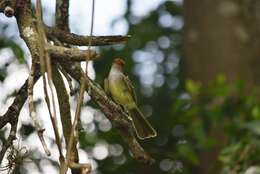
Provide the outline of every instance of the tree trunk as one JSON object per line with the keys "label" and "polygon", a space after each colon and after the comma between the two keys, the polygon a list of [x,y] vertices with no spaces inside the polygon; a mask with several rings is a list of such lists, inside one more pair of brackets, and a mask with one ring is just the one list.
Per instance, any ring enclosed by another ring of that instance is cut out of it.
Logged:
{"label": "tree trunk", "polygon": [[[245,81],[248,89],[254,85],[260,84],[260,0],[202,0],[198,1],[194,0],[184,0],[184,18],[185,22],[184,37],[184,74],[186,78],[206,84],[214,79],[218,73],[224,73],[228,81],[232,82],[239,79]],[[228,142],[220,141],[216,148],[212,150],[205,151],[201,153],[201,163],[199,169],[199,174],[218,173],[220,168],[218,165],[212,166],[216,162],[220,150]],[[218,140],[226,139],[223,131],[212,128],[208,134]]]}
{"label": "tree trunk", "polygon": [[207,83],[215,78],[218,73],[224,73],[229,81],[233,81],[239,79],[245,80],[249,86],[260,83],[259,77],[260,73],[260,63],[259,59],[260,53],[260,34],[259,36],[260,22],[260,2],[256,0],[202,0],[198,1],[192,0],[185,0],[184,5],[185,31],[184,38],[184,51],[185,58],[184,62],[185,68],[185,77],[204,83]]}

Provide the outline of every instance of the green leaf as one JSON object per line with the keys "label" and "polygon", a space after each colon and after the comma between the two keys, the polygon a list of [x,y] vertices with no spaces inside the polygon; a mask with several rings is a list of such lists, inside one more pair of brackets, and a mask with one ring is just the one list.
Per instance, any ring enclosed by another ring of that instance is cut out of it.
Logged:
{"label": "green leaf", "polygon": [[220,154],[219,159],[222,162],[228,164],[233,162],[233,158],[234,156],[242,147],[243,146],[241,142],[240,143],[234,144],[231,145],[223,149]]}
{"label": "green leaf", "polygon": [[186,88],[189,93],[193,95],[198,95],[201,87],[201,85],[192,81],[193,80],[187,80],[186,84]]}
{"label": "green leaf", "polygon": [[226,82],[226,78],[224,74],[218,74],[216,78],[216,80],[217,84],[222,85],[224,85]]}
{"label": "green leaf", "polygon": [[193,147],[187,144],[179,144],[181,145],[177,146],[177,150],[180,155],[184,158],[188,159],[192,164],[197,165],[199,164],[199,160],[196,153],[195,152]]}
{"label": "green leaf", "polygon": [[242,125],[242,128],[244,128],[248,130],[257,135],[260,135],[260,121],[252,121],[247,123],[246,123]]}
{"label": "green leaf", "polygon": [[260,119],[260,110],[259,106],[254,106],[252,109],[252,116],[256,119]]}

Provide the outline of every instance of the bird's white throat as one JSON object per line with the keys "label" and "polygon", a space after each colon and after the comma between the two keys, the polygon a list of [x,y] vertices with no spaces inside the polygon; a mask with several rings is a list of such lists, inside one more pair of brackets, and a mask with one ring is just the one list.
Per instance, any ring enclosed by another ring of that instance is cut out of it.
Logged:
{"label": "bird's white throat", "polygon": [[120,66],[119,68],[118,65],[113,65],[110,71],[109,75],[109,79],[117,79],[122,77],[123,74]]}

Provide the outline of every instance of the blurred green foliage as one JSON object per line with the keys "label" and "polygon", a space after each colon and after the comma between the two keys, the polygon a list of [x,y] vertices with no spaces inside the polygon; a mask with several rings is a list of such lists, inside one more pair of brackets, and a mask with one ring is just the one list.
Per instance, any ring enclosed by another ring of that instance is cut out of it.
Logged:
{"label": "blurred green foliage", "polygon": [[199,159],[205,152],[207,153],[218,150],[217,151],[216,159],[212,158],[210,165],[214,166],[218,161],[221,162],[221,166],[223,173],[244,173],[248,167],[255,165],[259,162],[260,158],[258,154],[260,149],[259,133],[259,114],[258,110],[260,105],[257,92],[260,89],[256,89],[249,94],[243,82],[232,83],[232,84],[225,82],[225,78],[223,74],[217,76],[216,80],[207,86],[203,86],[190,81],[186,81],[186,88],[191,97],[191,106],[182,116],[186,121],[190,120],[192,124],[188,122],[184,123],[186,132],[188,136],[188,143],[192,138],[192,149],[196,151],[196,155]]}

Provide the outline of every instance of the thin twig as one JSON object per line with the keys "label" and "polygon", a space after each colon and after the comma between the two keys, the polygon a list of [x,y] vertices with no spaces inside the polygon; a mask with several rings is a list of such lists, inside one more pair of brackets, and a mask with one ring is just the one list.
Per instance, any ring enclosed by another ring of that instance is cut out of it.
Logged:
{"label": "thin twig", "polygon": [[[39,38],[39,47],[40,47],[39,51],[41,67],[41,71],[43,78],[44,89],[45,97],[46,102],[51,120],[55,136],[56,143],[58,147],[61,162],[62,162],[64,157],[62,151],[62,147],[60,138],[58,130],[56,114],[56,106],[54,98],[54,91],[52,83],[52,77],[51,64],[49,56],[45,51],[46,37],[43,29],[42,14],[41,2],[38,0],[36,2],[36,11],[37,23],[37,27]],[[53,114],[51,111],[50,101],[47,89],[47,81],[48,79],[48,83],[50,88],[52,105],[53,109]],[[47,80],[44,74],[47,69]]]}
{"label": "thin twig", "polygon": [[[79,98],[78,98],[76,110],[75,116],[72,127],[72,132],[71,130],[69,145],[67,149],[66,160],[66,164],[67,164],[65,169],[66,169],[64,174],[66,173],[67,169],[67,165],[70,164],[69,158],[71,153],[73,143],[74,135],[74,130],[75,132],[77,125],[78,127],[78,123],[80,120],[81,107],[83,102],[84,96],[85,86],[86,84],[84,76],[82,76],[81,81]],[[85,57],[86,64],[85,71],[87,77],[88,71],[88,62],[91,55],[90,49],[91,45],[91,37],[89,38],[88,49],[88,56]],[[91,25],[90,36],[92,36],[94,23],[94,16],[95,0],[92,0],[92,8],[91,21]]]}
{"label": "thin twig", "polygon": [[94,27],[94,22],[95,6],[95,0],[92,0],[92,7],[91,20],[90,35],[88,45],[88,57],[85,58],[86,62],[85,72],[88,77],[88,65],[89,59],[91,56],[91,51],[90,53],[92,39],[91,36],[92,38]]}
{"label": "thin twig", "polygon": [[[69,16],[69,0],[57,0],[56,3],[56,25],[59,30],[66,32],[70,32],[68,16]],[[61,113],[66,111],[60,111],[61,117],[62,127],[64,131],[64,134],[66,145],[67,150],[69,145],[70,139],[69,141],[72,129],[71,118],[70,109],[68,99],[69,101],[68,95],[65,99],[64,96],[61,98],[65,100],[59,100],[59,104],[63,106],[68,104],[67,110],[69,110],[68,113]],[[73,138],[71,147],[70,148],[72,152],[72,158],[70,154],[69,159],[67,161],[68,157],[61,166],[60,171],[61,174],[66,173],[67,169],[67,162],[71,160],[71,162],[78,163],[78,152],[76,146],[76,142],[75,138]],[[57,89],[57,94],[59,97],[60,93],[62,95],[61,87],[64,87],[64,93],[66,90],[64,84],[61,84],[57,80],[56,84],[58,83],[61,85],[58,85],[60,89]],[[71,170],[72,174],[79,174],[80,171],[71,167]],[[58,43],[57,45],[63,46],[66,49],[70,49],[65,47],[70,47],[69,45],[65,46],[64,45],[63,43]],[[53,70],[57,70],[56,77],[61,78],[59,75],[58,69],[55,69],[57,66]],[[53,37],[56,41],[57,44],[58,39],[54,36]],[[69,80],[68,83],[71,85]],[[72,64],[76,64],[78,63],[74,63]]]}
{"label": "thin twig", "polygon": [[34,79],[36,67],[36,63],[34,62],[32,62],[32,64],[30,74],[28,80],[28,96],[29,110],[30,116],[32,120],[33,124],[37,131],[37,133],[44,149],[45,152],[49,157],[50,153],[50,152],[46,145],[46,143],[44,139],[43,133],[45,129],[44,129],[41,121],[38,117],[35,109],[33,97],[33,95]]}
{"label": "thin twig", "polygon": [[69,144],[68,144],[66,157],[65,168],[64,174],[66,174],[68,167],[71,161],[70,160],[70,156],[72,152],[73,143],[75,139],[74,137],[74,133],[76,129],[77,125],[79,121],[80,111],[81,113],[81,107],[83,102],[85,87],[85,85],[81,85],[80,92],[77,105],[76,109],[75,116],[72,127],[69,140]]}
{"label": "thin twig", "polygon": [[7,140],[3,145],[0,152],[0,165],[2,161],[7,150],[12,144],[12,143],[16,138],[16,134],[17,126],[18,118],[17,116],[16,120],[14,120],[11,124],[11,129],[8,137]]}

